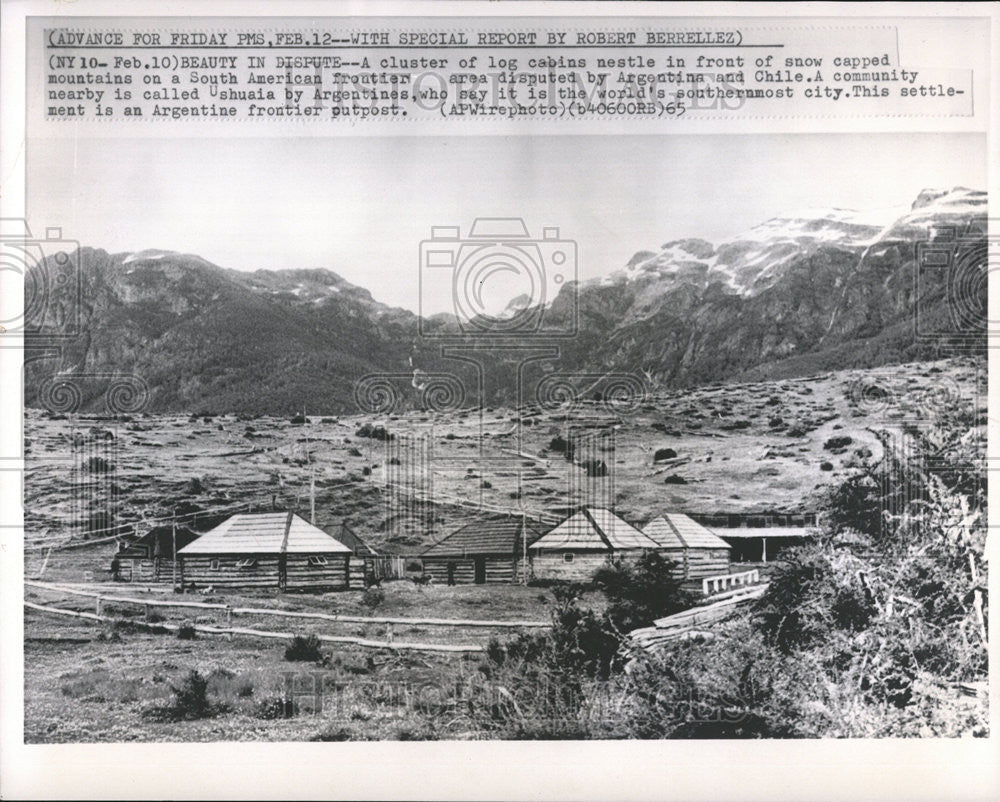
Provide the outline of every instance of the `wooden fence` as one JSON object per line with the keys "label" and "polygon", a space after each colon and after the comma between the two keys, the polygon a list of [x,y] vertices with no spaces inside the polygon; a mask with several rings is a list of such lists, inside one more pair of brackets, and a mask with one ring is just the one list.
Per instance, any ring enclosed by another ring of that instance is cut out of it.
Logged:
{"label": "wooden fence", "polygon": [[359,616],[279,610],[268,608],[246,608],[217,603],[197,602],[174,600],[157,600],[129,597],[113,596],[96,592],[25,579],[25,586],[39,588],[65,594],[95,598],[99,605],[102,601],[151,607],[166,607],[189,608],[227,611],[233,615],[244,614],[249,615],[289,617],[322,620],[341,623],[361,623],[426,626],[484,628],[550,628],[552,623],[535,621],[500,621],[490,620]]}
{"label": "wooden fence", "polygon": [[[535,621],[495,621],[489,620],[359,616],[231,606],[219,603],[151,599],[109,595],[92,591],[29,580],[25,580],[25,585],[46,592],[90,598],[94,599],[95,613],[86,613],[24,601],[25,606],[39,611],[101,621],[121,620],[104,615],[104,603],[132,605],[144,608],[144,624],[153,625],[151,613],[154,608],[170,608],[211,610],[225,614],[226,624],[224,628],[199,624],[193,625],[196,632],[211,634],[290,639],[294,634],[282,632],[277,633],[231,626],[235,615],[265,616],[355,624],[383,624],[390,627],[387,641],[378,641],[350,636],[316,635],[322,641],[354,644],[368,648],[438,652],[480,652],[484,647],[473,644],[431,644],[394,641],[391,628],[392,626],[506,629],[534,629],[551,627],[551,623]],[[156,626],[175,632],[179,626],[156,622]]]}
{"label": "wooden fence", "polygon": [[725,574],[702,578],[702,590],[706,596],[743,586],[760,583],[760,574],[758,568],[744,572]]}
{"label": "wooden fence", "polygon": [[[485,651],[483,646],[474,644],[425,644],[409,642],[379,641],[359,637],[318,634],[316,636],[321,642],[346,643],[369,648],[399,651],[415,651],[453,653],[473,653]],[[233,627],[217,627],[201,624],[190,625],[196,633],[232,636],[236,635],[272,639],[290,640],[295,636],[292,632],[275,632]],[[25,601],[24,607],[41,612],[103,622],[111,622],[128,620],[99,614],[58,608]],[[175,632],[179,630],[181,625],[159,622],[144,625]]]}

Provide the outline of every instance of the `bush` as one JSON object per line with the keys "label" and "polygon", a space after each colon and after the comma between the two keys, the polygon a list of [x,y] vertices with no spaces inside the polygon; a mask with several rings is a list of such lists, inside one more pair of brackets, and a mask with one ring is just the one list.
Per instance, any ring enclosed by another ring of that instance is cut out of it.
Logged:
{"label": "bush", "polygon": [[171,685],[174,698],[172,704],[167,706],[156,706],[143,710],[143,716],[158,721],[170,721],[193,720],[211,717],[227,709],[222,705],[212,704],[208,696],[208,679],[196,670],[190,670],[179,685]]}
{"label": "bush", "polygon": [[295,635],[292,640],[286,647],[284,653],[284,660],[291,662],[314,662],[319,663],[323,661],[324,657],[321,651],[321,642],[315,634],[303,635]]}
{"label": "bush", "polygon": [[197,634],[194,624],[189,621],[184,621],[178,626],[177,635],[178,639],[183,640],[196,640]]}
{"label": "bush", "polygon": [[588,477],[602,477],[608,475],[608,467],[604,460],[592,459],[581,463],[581,467],[583,467]]}
{"label": "bush", "polygon": [[190,670],[179,686],[171,686],[175,696],[174,708],[185,718],[196,718],[205,717],[211,708],[207,694],[208,680],[196,670]]}
{"label": "bush", "polygon": [[574,446],[572,442],[565,439],[558,435],[550,440],[549,446],[549,450],[555,452],[563,454],[567,461],[572,461],[574,453]]}
{"label": "bush", "polygon": [[677,452],[671,448],[659,448],[654,453],[654,462],[667,459],[672,459],[677,457]]}
{"label": "bush", "polygon": [[587,737],[585,686],[595,677],[607,676],[620,643],[616,635],[608,630],[593,612],[581,610],[577,604],[578,588],[556,588],[552,630],[545,634],[524,633],[502,642],[492,637],[479,668],[487,683],[482,693],[472,695],[467,701],[472,719],[481,727],[505,738],[522,739],[559,739]]}
{"label": "bush", "polygon": [[361,599],[362,603],[369,611],[373,612],[385,601],[385,591],[378,587],[371,587],[364,591]]}
{"label": "bush", "polygon": [[273,720],[283,718],[290,718],[297,714],[298,708],[294,700],[283,696],[274,695],[260,701],[254,708],[254,715],[258,718],[266,720]]}
{"label": "bush", "polygon": [[365,423],[355,432],[356,436],[385,441],[391,441],[395,439],[395,435],[389,432],[384,426]]}
{"label": "bush", "polygon": [[607,618],[616,630],[623,632],[650,625],[654,620],[690,608],[694,604],[693,596],[682,589],[682,581],[678,576],[678,565],[652,550],[634,561],[615,560],[610,566],[598,570],[594,577],[595,584],[603,590],[608,599]]}

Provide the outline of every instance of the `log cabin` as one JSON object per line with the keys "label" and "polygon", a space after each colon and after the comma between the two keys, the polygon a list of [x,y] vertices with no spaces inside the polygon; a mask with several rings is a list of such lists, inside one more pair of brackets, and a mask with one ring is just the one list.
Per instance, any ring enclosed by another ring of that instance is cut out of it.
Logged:
{"label": "log cabin", "polygon": [[424,575],[439,584],[459,584],[516,583],[523,580],[525,541],[529,547],[541,534],[519,516],[498,516],[475,521],[451,533],[420,555]]}
{"label": "log cabin", "polygon": [[700,580],[704,577],[730,573],[731,551],[729,544],[686,515],[678,513],[668,513],[654,519],[643,527],[642,532],[656,542],[660,553],[677,564],[676,577],[694,587],[700,587]]}
{"label": "log cabin", "polygon": [[118,579],[128,582],[151,582],[170,581],[174,576],[175,544],[177,551],[198,539],[199,534],[184,526],[161,526],[155,527],[137,539],[120,544],[113,558],[118,559],[119,568]]}
{"label": "log cabin", "polygon": [[352,549],[293,512],[242,513],[234,515],[179,551],[181,580],[185,587],[210,587],[235,590],[323,591],[349,589]]}
{"label": "log cabin", "polygon": [[659,545],[651,538],[606,508],[587,507],[581,509],[533,543],[528,549],[534,579],[588,582],[598,569],[609,564],[611,559],[621,557],[637,557],[645,551],[659,549]]}

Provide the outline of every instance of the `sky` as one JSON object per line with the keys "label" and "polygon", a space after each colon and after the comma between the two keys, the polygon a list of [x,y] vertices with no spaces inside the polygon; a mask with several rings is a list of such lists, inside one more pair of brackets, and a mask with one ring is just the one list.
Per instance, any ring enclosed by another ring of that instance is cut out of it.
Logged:
{"label": "sky", "polygon": [[33,231],[61,225],[65,237],[115,253],[155,248],[196,254],[221,266],[243,270],[325,267],[370,290],[377,300],[417,311],[419,302],[419,246],[435,226],[460,226],[463,235],[476,217],[521,217],[534,236],[553,226],[578,245],[578,277],[591,279],[622,268],[637,250],[655,250],[672,239],[698,236],[718,243],[772,217],[817,208],[877,209],[909,205],[923,188],[986,187],[986,143],[980,134],[751,135],[749,136],[544,136],[243,139],[114,138],[30,140],[28,147],[28,218]]}

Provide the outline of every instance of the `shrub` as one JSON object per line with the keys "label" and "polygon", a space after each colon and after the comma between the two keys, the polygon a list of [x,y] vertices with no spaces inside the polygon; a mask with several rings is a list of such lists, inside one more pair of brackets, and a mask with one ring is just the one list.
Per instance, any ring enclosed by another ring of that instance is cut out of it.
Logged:
{"label": "shrub", "polygon": [[284,660],[291,662],[322,662],[321,642],[315,634],[309,634],[305,636],[295,635],[292,640],[286,647],[284,653]]}
{"label": "shrub", "polygon": [[395,435],[389,432],[384,426],[365,423],[356,432],[356,436],[374,439],[382,441],[390,441],[395,439]]}
{"label": "shrub", "polygon": [[364,606],[372,612],[382,605],[385,599],[385,591],[378,587],[371,587],[364,591],[361,601]]}
{"label": "shrub", "polygon": [[682,589],[682,580],[677,577],[678,565],[652,550],[634,561],[617,560],[595,572],[594,583],[603,590],[608,599],[607,618],[614,628],[622,632],[649,625],[656,619],[690,608],[693,604],[693,597]]}
{"label": "shrub", "polygon": [[608,674],[612,660],[619,646],[618,638],[606,628],[593,612],[581,610],[577,604],[578,588],[556,588],[552,631],[545,634],[524,633],[502,642],[493,637],[488,644],[479,669],[487,683],[483,693],[473,694],[467,701],[472,719],[480,726],[505,738],[525,739],[586,737],[588,733],[584,688],[589,678]]}
{"label": "shrub", "polygon": [[167,706],[157,706],[144,710],[144,716],[154,720],[167,721],[194,720],[212,716],[226,709],[221,705],[212,704],[208,696],[208,679],[196,670],[190,670],[179,685],[170,685],[174,696],[172,704]]}
{"label": "shrub", "polygon": [[254,715],[258,718],[267,720],[271,720],[283,718],[290,718],[297,714],[298,708],[293,699],[278,695],[274,695],[261,700],[254,708]]}
{"label": "shrub", "polygon": [[573,443],[558,435],[550,440],[549,446],[549,450],[563,454],[567,461],[572,461],[575,449]]}
{"label": "shrub", "polygon": [[189,621],[184,621],[178,626],[177,635],[178,639],[183,640],[191,640],[196,639],[197,633],[194,624]]}
{"label": "shrub", "polygon": [[660,448],[655,451],[654,456],[654,462],[667,459],[672,459],[677,457],[677,452],[671,448]]}

